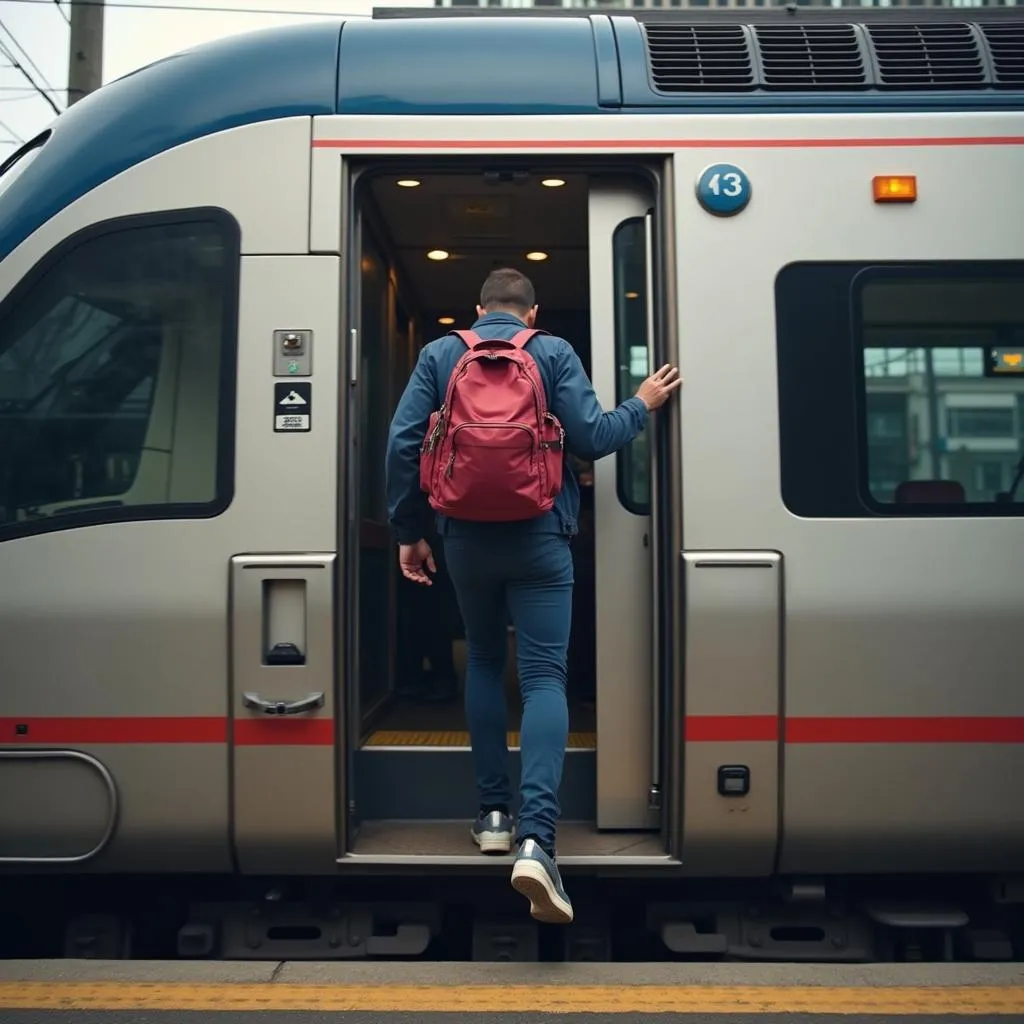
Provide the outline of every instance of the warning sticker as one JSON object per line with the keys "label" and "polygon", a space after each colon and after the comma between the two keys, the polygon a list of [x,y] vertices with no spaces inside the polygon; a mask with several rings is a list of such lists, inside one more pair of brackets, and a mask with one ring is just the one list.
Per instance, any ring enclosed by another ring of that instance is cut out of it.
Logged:
{"label": "warning sticker", "polygon": [[289,381],[274,384],[274,432],[309,432],[311,428],[311,382]]}

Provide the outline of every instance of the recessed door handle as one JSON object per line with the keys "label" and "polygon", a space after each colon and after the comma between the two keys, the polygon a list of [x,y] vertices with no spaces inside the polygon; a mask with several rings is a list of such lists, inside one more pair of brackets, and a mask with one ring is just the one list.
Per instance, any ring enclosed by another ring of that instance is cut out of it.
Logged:
{"label": "recessed door handle", "polygon": [[312,711],[324,706],[325,700],[324,693],[314,693],[293,701],[269,701],[264,699],[257,694],[246,692],[243,696],[243,705],[250,709],[260,711],[265,714],[279,716],[300,714]]}

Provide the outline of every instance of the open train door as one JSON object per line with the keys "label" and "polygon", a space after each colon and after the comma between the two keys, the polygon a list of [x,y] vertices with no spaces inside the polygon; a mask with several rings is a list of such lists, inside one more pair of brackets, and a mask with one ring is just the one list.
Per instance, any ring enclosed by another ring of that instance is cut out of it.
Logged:
{"label": "open train door", "polygon": [[[678,450],[667,442],[678,415],[675,400],[652,417],[647,430],[619,453],[597,462],[594,468],[597,707],[597,826],[602,829],[661,829],[672,854],[676,832],[671,795],[679,790],[672,782],[672,767],[680,764],[680,731],[668,725],[678,720],[678,678],[673,668],[671,595],[679,592],[673,580],[678,542],[671,537],[678,483]],[[603,406],[609,410],[631,396],[653,368],[676,358],[671,305],[665,263],[669,247],[661,245],[666,198],[657,182],[672,180],[653,171],[642,176],[591,179],[589,204],[590,293],[593,385]]]}

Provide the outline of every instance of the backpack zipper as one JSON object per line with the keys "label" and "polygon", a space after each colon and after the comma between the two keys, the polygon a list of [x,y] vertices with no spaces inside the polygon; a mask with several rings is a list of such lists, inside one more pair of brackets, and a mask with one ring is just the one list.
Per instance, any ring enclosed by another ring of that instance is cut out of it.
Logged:
{"label": "backpack zipper", "polygon": [[458,425],[453,433],[452,438],[452,448],[450,457],[444,471],[444,475],[449,478],[452,476],[453,468],[457,449],[456,438],[459,431],[470,427],[485,428],[506,428],[511,427],[524,431],[529,435],[531,440],[530,459],[531,469],[536,470],[536,455],[539,448],[539,437],[535,442],[532,429],[524,424],[515,423],[497,424],[469,422]]}
{"label": "backpack zipper", "polygon": [[435,426],[427,441],[427,454],[432,453],[441,433],[445,422],[446,404],[442,403]]}

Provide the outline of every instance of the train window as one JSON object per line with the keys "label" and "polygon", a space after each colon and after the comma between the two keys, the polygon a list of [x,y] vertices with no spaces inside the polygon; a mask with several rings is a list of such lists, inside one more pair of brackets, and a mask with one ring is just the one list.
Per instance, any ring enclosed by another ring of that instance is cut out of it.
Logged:
{"label": "train window", "polygon": [[784,268],[776,282],[783,499],[793,513],[817,517],[1024,514],[1024,367],[1014,354],[1024,345],[1024,263],[936,263],[911,265],[797,264]]}
{"label": "train window", "polygon": [[[647,304],[645,222],[644,218],[632,218],[619,225],[613,237],[614,286],[615,292],[615,341],[618,370],[616,381],[616,404],[620,403],[635,393],[648,374]],[[637,515],[650,515],[650,441],[645,431],[617,455],[617,491],[619,499],[626,509]]]}
{"label": "train window", "polygon": [[101,522],[217,515],[230,502],[233,472],[233,388],[237,310],[239,231],[234,221],[219,210],[119,220],[90,228],[57,247],[0,306],[0,538]]}

